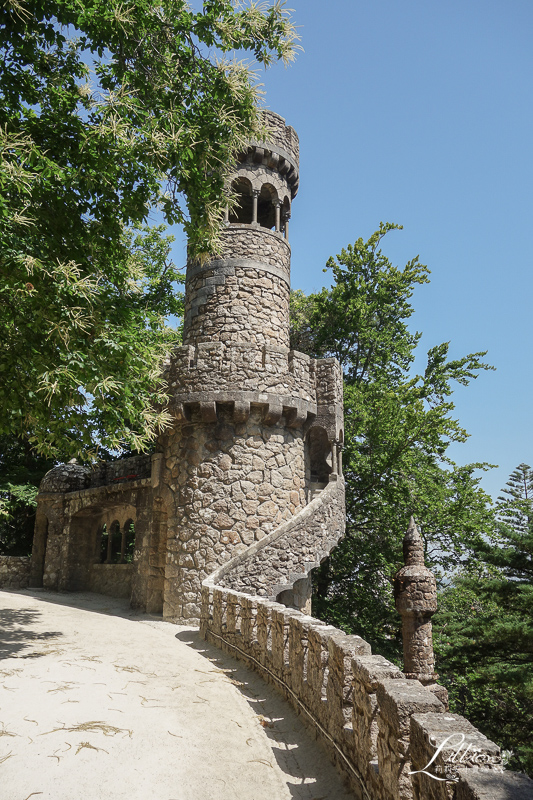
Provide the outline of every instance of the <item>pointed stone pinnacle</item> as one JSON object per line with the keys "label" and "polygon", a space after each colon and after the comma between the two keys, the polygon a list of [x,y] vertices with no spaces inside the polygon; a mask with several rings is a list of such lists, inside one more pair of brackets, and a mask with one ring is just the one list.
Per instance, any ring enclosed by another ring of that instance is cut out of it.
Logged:
{"label": "pointed stone pinnacle", "polygon": [[403,541],[403,548],[404,562],[406,566],[424,565],[424,544],[416,525],[413,516],[411,516],[409,525]]}

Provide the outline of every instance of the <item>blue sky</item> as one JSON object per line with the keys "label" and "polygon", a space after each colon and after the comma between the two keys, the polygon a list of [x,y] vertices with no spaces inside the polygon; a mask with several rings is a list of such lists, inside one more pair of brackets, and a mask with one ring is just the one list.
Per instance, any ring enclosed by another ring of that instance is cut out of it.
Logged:
{"label": "blue sky", "polygon": [[[450,340],[452,357],[484,349],[497,371],[483,374],[467,388],[458,387],[454,396],[457,417],[471,435],[467,444],[454,447],[452,455],[457,462],[487,461],[500,466],[483,478],[483,488],[496,497],[514,466],[523,461],[533,465],[533,436],[530,298],[532,287],[531,225],[533,200],[532,130],[533,6],[529,0],[449,0],[445,3],[425,0],[289,0],[305,49],[288,70],[279,65],[258,74],[265,88],[265,106],[284,116],[300,135],[300,192],[294,203],[291,222],[292,286],[309,292],[329,283],[323,268],[328,257],[361,236],[368,238],[382,220],[402,224],[405,230],[389,234],[382,245],[388,257],[400,266],[416,254],[431,271],[431,284],[416,289],[412,327],[423,332],[421,351]],[[175,255],[177,262],[184,262],[184,242],[177,241]]]}

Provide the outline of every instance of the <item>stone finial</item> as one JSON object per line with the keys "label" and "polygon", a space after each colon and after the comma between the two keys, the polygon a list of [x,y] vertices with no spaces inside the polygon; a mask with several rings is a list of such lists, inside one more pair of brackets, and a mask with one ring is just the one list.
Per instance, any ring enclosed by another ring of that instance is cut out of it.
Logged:
{"label": "stone finial", "polygon": [[434,659],[431,618],[437,609],[437,591],[435,578],[432,572],[425,566],[423,541],[412,516],[403,541],[403,552],[405,565],[396,574],[394,584],[394,592],[396,607],[402,618],[402,630],[404,661],[404,671],[407,677],[417,679],[437,695],[447,707],[447,691],[436,684],[437,676],[434,670]]}
{"label": "stone finial", "polygon": [[417,566],[415,565],[425,566],[424,561],[424,547],[422,538],[418,530],[413,517],[411,516],[409,525],[403,541],[403,550],[404,564],[407,566]]}

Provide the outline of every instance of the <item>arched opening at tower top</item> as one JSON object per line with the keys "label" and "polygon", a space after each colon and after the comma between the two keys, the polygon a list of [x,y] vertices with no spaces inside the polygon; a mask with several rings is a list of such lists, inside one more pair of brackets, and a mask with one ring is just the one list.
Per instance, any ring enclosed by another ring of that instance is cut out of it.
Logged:
{"label": "arched opening at tower top", "polygon": [[257,220],[260,226],[271,229],[276,227],[276,205],[278,198],[275,188],[269,184],[264,184],[261,189],[258,200],[258,207]]}
{"label": "arched opening at tower top", "polygon": [[229,214],[229,223],[240,224],[251,224],[253,221],[253,198],[252,187],[250,181],[242,177],[235,180],[232,184],[232,190],[236,196],[236,202]]}
{"label": "arched opening at tower top", "polygon": [[329,476],[333,472],[332,465],[332,454],[331,445],[326,430],[319,426],[313,426],[309,431],[306,441],[309,461],[310,483],[325,484],[329,481]]}

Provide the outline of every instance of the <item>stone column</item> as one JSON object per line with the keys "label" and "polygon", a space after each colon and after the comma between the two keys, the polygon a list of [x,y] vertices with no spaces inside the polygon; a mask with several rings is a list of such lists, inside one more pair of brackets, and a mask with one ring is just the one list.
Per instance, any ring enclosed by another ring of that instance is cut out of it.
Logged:
{"label": "stone column", "polygon": [[257,224],[258,218],[258,199],[260,194],[259,190],[255,189],[252,194],[253,200],[253,211],[252,224]]}
{"label": "stone column", "polygon": [[404,671],[407,678],[416,679],[432,691],[447,707],[447,691],[436,683],[438,676],[434,670],[434,659],[431,618],[437,609],[437,595],[435,578],[432,572],[425,567],[423,542],[412,516],[403,543],[404,567],[399,570],[395,576],[394,589],[396,607],[402,618],[402,627],[404,662]]}
{"label": "stone column", "polygon": [[281,209],[281,201],[277,199],[274,203],[275,209],[275,231],[278,232],[280,231]]}
{"label": "stone column", "polygon": [[286,211],[285,213],[284,220],[284,233],[285,239],[288,243],[289,241],[289,221],[291,217],[291,215],[290,211]]}

